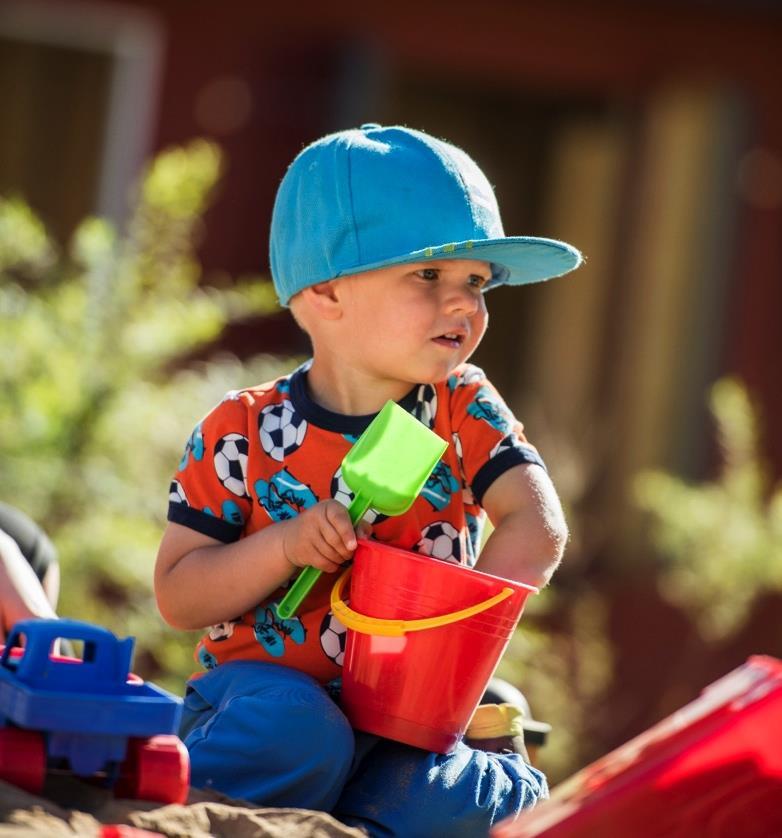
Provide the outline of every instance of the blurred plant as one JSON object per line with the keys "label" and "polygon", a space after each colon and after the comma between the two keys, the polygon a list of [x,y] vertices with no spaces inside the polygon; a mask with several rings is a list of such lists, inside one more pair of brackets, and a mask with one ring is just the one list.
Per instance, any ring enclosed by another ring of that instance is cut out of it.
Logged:
{"label": "blurred plant", "polygon": [[19,198],[0,198],[0,498],[23,509],[44,527],[60,550],[63,574],[60,614],[96,621],[122,634],[137,635],[137,671],[181,690],[181,678],[192,669],[193,637],[169,631],[158,617],[151,589],[152,568],[165,517],[167,486],[192,426],[226,390],[270,378],[290,367],[290,360],[261,357],[244,364],[231,357],[214,358],[195,369],[180,362],[209,346],[233,319],[276,310],[271,284],[253,275],[222,289],[199,285],[202,273],[195,251],[203,214],[221,173],[221,153],[213,144],[197,141],[159,154],[146,171],[124,235],[103,219],[88,218],[77,228],[65,253],[58,248],[31,209]]}
{"label": "blurred plant", "polygon": [[546,772],[551,785],[560,782],[595,756],[591,749],[595,738],[594,719],[600,715],[600,703],[610,685],[613,674],[613,655],[608,636],[608,604],[603,594],[583,584],[578,596],[563,594],[554,587],[546,589],[529,601],[519,628],[512,636],[507,650],[498,668],[497,675],[516,685],[525,694],[535,718],[553,725],[546,746],[539,752],[537,764]]}
{"label": "blurred plant", "polygon": [[716,422],[723,463],[718,480],[690,486],[673,475],[660,472],[646,472],[638,476],[635,487],[638,504],[651,515],[653,540],[667,562],[661,577],[661,589],[666,597],[692,614],[703,637],[712,640],[722,639],[741,626],[757,594],[767,590],[782,590],[782,487],[774,489],[771,485],[759,452],[758,416],[743,386],[734,379],[722,379],[711,390],[710,408]]}

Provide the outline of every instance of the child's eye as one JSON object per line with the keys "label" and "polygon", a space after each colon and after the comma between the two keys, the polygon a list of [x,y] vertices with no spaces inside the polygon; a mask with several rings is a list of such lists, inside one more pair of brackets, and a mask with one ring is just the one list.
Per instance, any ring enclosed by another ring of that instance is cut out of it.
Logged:
{"label": "child's eye", "polygon": [[439,273],[438,269],[432,268],[419,269],[416,273],[419,277],[423,279],[432,281],[438,279]]}
{"label": "child's eye", "polygon": [[470,285],[475,288],[482,289],[486,286],[490,279],[480,275],[470,275],[469,280]]}

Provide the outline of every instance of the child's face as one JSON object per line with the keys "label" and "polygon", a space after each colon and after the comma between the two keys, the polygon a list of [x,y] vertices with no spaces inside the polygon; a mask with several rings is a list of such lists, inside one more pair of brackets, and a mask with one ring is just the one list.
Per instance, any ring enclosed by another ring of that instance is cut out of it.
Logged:
{"label": "child's face", "polygon": [[343,304],[345,333],[349,336],[349,347],[344,347],[351,363],[359,366],[364,373],[381,380],[403,384],[430,383],[445,379],[456,366],[470,357],[485,333],[488,317],[482,290],[492,276],[489,263],[476,260],[452,259],[394,266],[339,279]]}

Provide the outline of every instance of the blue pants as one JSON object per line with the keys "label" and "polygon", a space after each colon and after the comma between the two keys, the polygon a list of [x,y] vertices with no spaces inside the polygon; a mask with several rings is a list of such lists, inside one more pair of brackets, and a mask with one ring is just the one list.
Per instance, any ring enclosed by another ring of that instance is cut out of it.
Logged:
{"label": "blue pants", "polygon": [[223,664],[188,684],[181,735],[190,753],[193,787],[213,789],[260,806],[293,807],[327,811],[348,825],[364,827],[371,836],[474,838],[488,833],[491,824],[534,804],[548,793],[545,777],[515,754],[499,755],[473,750],[461,743],[452,754],[439,755],[352,730],[344,715],[323,688],[311,677],[280,665],[248,661]]}

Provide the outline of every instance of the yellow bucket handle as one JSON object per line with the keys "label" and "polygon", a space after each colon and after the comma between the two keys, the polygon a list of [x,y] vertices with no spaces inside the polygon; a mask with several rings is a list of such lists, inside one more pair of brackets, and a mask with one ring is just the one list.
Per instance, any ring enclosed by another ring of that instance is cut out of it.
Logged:
{"label": "yellow bucket handle", "polygon": [[374,618],[360,614],[349,607],[342,598],[342,591],[352,568],[348,568],[340,577],[332,588],[331,597],[331,609],[333,614],[349,629],[365,634],[392,637],[399,637],[408,632],[440,627],[463,620],[487,610],[511,596],[514,592],[512,587],[505,587],[501,592],[482,602],[464,609],[439,616],[413,620],[389,619]]}

